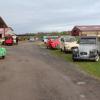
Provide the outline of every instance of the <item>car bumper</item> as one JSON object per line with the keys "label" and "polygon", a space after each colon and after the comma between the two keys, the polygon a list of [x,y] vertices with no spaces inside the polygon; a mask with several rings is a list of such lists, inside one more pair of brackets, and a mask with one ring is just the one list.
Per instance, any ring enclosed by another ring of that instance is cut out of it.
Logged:
{"label": "car bumper", "polygon": [[89,56],[83,57],[85,56],[74,56],[73,59],[78,60],[95,60],[95,56],[91,57]]}
{"label": "car bumper", "polygon": [[72,51],[71,48],[66,48],[65,46],[65,51],[69,51],[68,52]]}

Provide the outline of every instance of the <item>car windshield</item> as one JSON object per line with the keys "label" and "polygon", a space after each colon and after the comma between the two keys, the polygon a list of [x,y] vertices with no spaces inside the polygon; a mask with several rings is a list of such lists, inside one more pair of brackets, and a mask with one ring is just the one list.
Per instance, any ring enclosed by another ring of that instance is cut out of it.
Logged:
{"label": "car windshield", "polygon": [[65,41],[68,42],[73,42],[77,40],[74,38],[66,38]]}
{"label": "car windshield", "polygon": [[80,40],[80,44],[96,44],[96,38],[81,38]]}

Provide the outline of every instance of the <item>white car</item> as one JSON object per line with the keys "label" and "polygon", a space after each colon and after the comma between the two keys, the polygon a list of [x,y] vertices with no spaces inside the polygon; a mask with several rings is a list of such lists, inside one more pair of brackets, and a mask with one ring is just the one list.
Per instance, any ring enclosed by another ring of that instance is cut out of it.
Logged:
{"label": "white car", "polygon": [[80,40],[80,44],[79,42],[80,46],[78,48],[74,48],[73,51],[72,55],[74,55],[72,57],[73,61],[82,60],[88,60],[99,61],[100,56],[99,58],[100,54],[100,37],[92,36],[84,36],[86,37],[81,37]]}
{"label": "white car", "polygon": [[73,48],[79,47],[79,43],[78,45],[76,38],[73,36],[61,36],[60,39],[60,50],[66,52],[72,51]]}
{"label": "white car", "polygon": [[30,42],[34,42],[35,40],[33,37],[29,39]]}

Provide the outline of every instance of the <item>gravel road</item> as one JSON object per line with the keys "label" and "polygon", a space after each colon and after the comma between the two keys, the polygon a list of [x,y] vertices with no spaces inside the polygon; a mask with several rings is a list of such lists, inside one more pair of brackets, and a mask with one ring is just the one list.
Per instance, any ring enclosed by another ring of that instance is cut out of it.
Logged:
{"label": "gravel road", "polygon": [[19,45],[17,46],[7,46],[6,48],[8,52],[6,57],[4,60],[0,60],[0,100],[100,100],[100,81],[95,79],[84,72],[80,70],[74,65],[50,54],[48,50],[44,48],[42,48],[37,45],[33,43],[27,42],[22,42],[24,43],[19,43]]}

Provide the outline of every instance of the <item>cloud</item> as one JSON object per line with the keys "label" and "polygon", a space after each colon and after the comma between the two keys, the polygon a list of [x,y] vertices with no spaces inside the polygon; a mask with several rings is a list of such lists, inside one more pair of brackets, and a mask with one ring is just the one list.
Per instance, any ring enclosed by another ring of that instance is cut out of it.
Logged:
{"label": "cloud", "polygon": [[4,19],[7,23],[9,25],[13,27],[17,33],[33,32],[44,31],[59,31],[63,30],[64,31],[70,29],[75,25],[90,24],[100,24],[99,20],[100,18],[100,11],[97,9],[100,9],[100,1],[98,0],[61,0],[12,0],[6,1],[8,0],[2,0],[0,4],[0,14]]}

